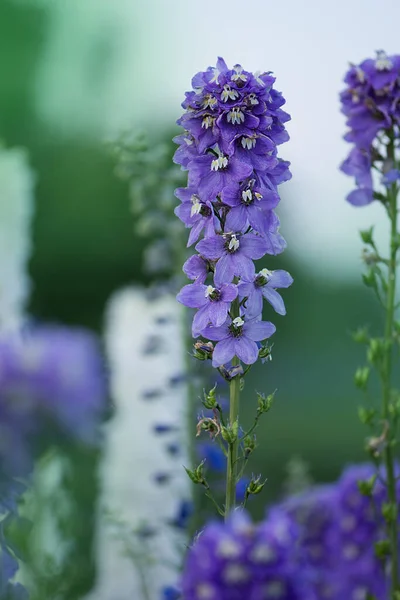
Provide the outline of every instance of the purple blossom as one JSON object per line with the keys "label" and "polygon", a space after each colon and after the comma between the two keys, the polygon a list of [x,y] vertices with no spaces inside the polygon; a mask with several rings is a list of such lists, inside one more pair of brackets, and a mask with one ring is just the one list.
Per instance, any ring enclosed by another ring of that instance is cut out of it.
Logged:
{"label": "purple blossom", "polygon": [[[231,70],[220,57],[216,66],[196,74],[192,79],[193,90],[186,93],[182,107],[186,110],[178,122],[186,131],[174,140],[179,146],[174,159],[188,174],[188,186],[175,191],[181,203],[174,212],[190,230],[188,247],[197,241],[195,248],[199,255],[190,257],[182,269],[195,284],[184,287],[177,299],[188,306],[198,309],[193,321],[192,332],[195,337],[225,325],[232,303],[236,302],[237,292],[227,295],[227,291],[244,282],[253,282],[255,275],[254,261],[267,254],[276,255],[284,250],[287,244],[279,232],[280,221],[273,210],[279,202],[278,185],[290,178],[289,163],[278,157],[277,146],[289,138],[284,125],[291,117],[281,108],[285,102],[281,93],[272,88],[276,79],[269,73],[250,73],[237,64]],[[237,333],[233,343],[219,341],[214,356],[220,367],[220,356],[233,358],[237,349],[239,358],[250,365],[258,356],[256,339]],[[247,308],[243,305],[241,315],[248,320]],[[271,297],[279,305],[271,285]],[[236,305],[235,314],[239,312]]]}
{"label": "purple blossom", "polygon": [[309,592],[307,581],[307,572],[293,570],[292,556],[296,539],[296,529],[286,515],[275,510],[270,518],[257,527],[253,526],[245,513],[235,512],[226,523],[215,522],[208,524],[190,549],[186,558],[182,580],[182,591],[184,600],[241,600],[245,598],[251,600],[292,600],[315,599]]}
{"label": "purple blossom", "polygon": [[218,341],[214,349],[212,363],[215,368],[228,363],[235,355],[246,364],[253,364],[258,359],[258,347],[256,342],[262,341],[272,336],[275,332],[276,328],[272,323],[252,320],[245,322],[240,316],[233,320],[229,319],[223,326],[219,327],[208,326],[203,330],[202,335],[207,338],[213,341]]}
{"label": "purple blossom", "polygon": [[400,180],[400,170],[396,169],[392,169],[387,172],[383,174],[381,181],[382,185],[386,186],[384,187],[389,187],[393,184]]}
{"label": "purple blossom", "polygon": [[348,131],[344,139],[354,145],[348,157],[341,166],[343,172],[354,177],[357,188],[347,196],[347,200],[355,206],[363,206],[372,202],[374,198],[373,187],[372,168],[383,175],[381,183],[386,187],[388,179],[384,178],[386,173],[396,170],[392,159],[386,152],[387,136],[398,137],[398,128],[400,116],[400,55],[389,56],[383,51],[378,51],[375,59],[366,59],[359,65],[352,65],[345,77],[346,88],[340,95],[342,110],[347,120]]}
{"label": "purple blossom", "polygon": [[197,244],[196,248],[204,257],[217,262],[215,273],[215,284],[230,283],[234,276],[242,276],[250,279],[255,271],[253,260],[262,258],[266,252],[268,245],[265,239],[254,234],[241,235],[240,233],[232,233],[223,235],[217,235],[202,240]]}
{"label": "purple blossom", "polygon": [[278,314],[285,315],[286,311],[284,303],[282,298],[276,290],[282,288],[287,288],[294,282],[288,272],[282,270],[270,271],[267,269],[263,269],[249,282],[242,280],[238,287],[240,299],[247,297],[245,306],[246,314],[250,319],[257,317],[262,313],[263,301],[263,297],[267,300]]}
{"label": "purple blossom", "polygon": [[192,331],[194,337],[200,335],[203,329],[210,323],[215,326],[218,327],[224,324],[227,318],[230,305],[233,300],[237,297],[238,293],[237,285],[229,284],[223,284],[218,288],[195,283],[184,286],[177,297],[178,301],[190,308],[199,308],[193,321]]}

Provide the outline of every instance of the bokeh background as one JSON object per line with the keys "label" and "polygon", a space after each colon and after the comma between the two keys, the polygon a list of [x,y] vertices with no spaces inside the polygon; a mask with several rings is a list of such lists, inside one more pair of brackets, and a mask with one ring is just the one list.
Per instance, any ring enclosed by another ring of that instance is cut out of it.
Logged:
{"label": "bokeh background", "polygon": [[171,157],[180,103],[194,73],[215,63],[217,55],[251,70],[272,70],[277,76],[277,89],[283,91],[292,120],[288,125],[291,141],[280,148],[282,157],[292,162],[293,179],[282,187],[281,221],[288,248],[283,257],[271,258],[269,268],[286,268],[296,280],[285,296],[288,315],[284,318],[265,312],[277,325],[272,365],[255,367],[246,385],[243,403],[244,420],[254,411],[256,390],[270,392],[277,388],[276,405],[264,422],[253,470],[269,477],[264,502],[279,494],[286,476],[287,464],[294,455],[307,462],[313,480],[332,481],[347,462],[362,460],[364,431],[357,418],[357,407],[363,399],[353,386],[353,372],[363,361],[364,349],[352,342],[351,331],[366,323],[373,329],[381,324],[379,305],[361,283],[361,244],[357,231],[374,223],[381,243],[385,244],[385,216],[377,205],[357,211],[343,200],[353,184],[337,170],[348,149],[341,139],[346,126],[339,110],[338,96],[349,61],[357,62],[383,47],[388,53],[397,52],[400,5],[388,0],[341,0],[326,4],[316,0],[273,2],[266,0],[228,0],[205,5],[175,0],[0,0],[0,137],[6,145],[27,147],[37,177],[33,256],[29,267],[34,288],[29,309],[35,319],[87,326],[101,332],[106,301],[115,290],[132,283],[152,283],[143,268],[144,240],[135,233],[127,182],[115,177],[115,159],[108,145],[124,131],[147,134],[151,145],[170,144]]}

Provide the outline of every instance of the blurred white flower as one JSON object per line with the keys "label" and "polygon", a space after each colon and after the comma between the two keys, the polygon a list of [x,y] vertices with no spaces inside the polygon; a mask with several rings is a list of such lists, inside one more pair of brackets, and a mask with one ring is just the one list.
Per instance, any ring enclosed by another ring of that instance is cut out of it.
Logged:
{"label": "blurred white flower", "polygon": [[30,289],[30,282],[27,272],[27,265],[31,250],[31,221],[34,208],[34,200],[33,191],[35,179],[29,164],[26,152],[20,148],[6,149],[0,146],[0,331],[17,329],[22,324]]}
{"label": "blurred white flower", "polygon": [[[96,600],[126,600],[134,598],[159,598],[162,587],[176,583],[178,569],[184,553],[186,540],[184,530],[169,524],[177,518],[181,502],[189,499],[190,483],[182,465],[188,464],[186,435],[187,387],[183,376],[185,368],[183,334],[181,323],[180,307],[174,298],[166,295],[153,299],[141,288],[131,288],[119,292],[111,299],[107,313],[105,339],[110,368],[111,393],[115,406],[115,413],[108,425],[106,451],[102,476],[103,484],[103,505],[113,513],[112,521],[119,523],[114,540],[110,528],[103,520],[99,528],[98,551],[98,580],[94,594]],[[129,558],[123,557],[122,552],[129,553]]]}

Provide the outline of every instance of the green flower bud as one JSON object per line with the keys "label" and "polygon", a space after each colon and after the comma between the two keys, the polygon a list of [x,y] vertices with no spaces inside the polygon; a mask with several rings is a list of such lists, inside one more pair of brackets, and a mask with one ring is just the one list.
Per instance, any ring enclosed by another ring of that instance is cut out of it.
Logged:
{"label": "green flower bud", "polygon": [[215,384],[215,385],[206,395],[204,392],[204,398],[203,402],[202,402],[205,408],[211,410],[217,407],[216,392],[217,384]]}
{"label": "green flower bud", "polygon": [[267,480],[263,482],[261,482],[261,475],[257,476],[259,477],[254,477],[253,475],[247,487],[246,492],[246,498],[251,495],[255,495],[259,494],[262,490]]}
{"label": "green flower bud", "polygon": [[[367,287],[370,287],[375,289],[377,288],[376,277],[375,272],[371,268],[364,274],[362,274],[362,278],[364,283]],[[363,260],[366,260],[365,256]]]}
{"label": "green flower bud", "polygon": [[352,334],[353,340],[358,343],[367,344],[369,341],[369,337],[368,330],[366,327],[362,327],[353,332]]}
{"label": "green flower bud", "polygon": [[256,440],[256,436],[254,435],[252,436],[246,436],[244,439],[244,449],[245,457],[248,458],[248,457],[255,449],[257,445]]}
{"label": "green flower bud", "polygon": [[382,506],[382,514],[385,520],[388,524],[391,524],[395,522],[397,518],[397,507],[395,504],[389,503],[384,503]]}
{"label": "green flower bud", "polygon": [[373,491],[377,477],[377,475],[373,475],[367,480],[361,480],[357,481],[357,485],[360,492],[363,496],[370,497],[372,496]]}
{"label": "green flower bud", "polygon": [[238,421],[236,421],[232,424],[228,424],[226,427],[224,426],[221,427],[221,433],[222,437],[228,444],[232,444],[236,442],[238,438],[238,435],[239,425]]}
{"label": "green flower bud", "polygon": [[257,396],[258,404],[257,413],[260,414],[267,413],[271,408],[274,400],[275,392],[274,392],[266,397],[263,393],[261,393],[257,392]]}
{"label": "green flower bud", "polygon": [[360,231],[360,236],[363,242],[364,243],[368,245],[372,245],[374,244],[373,239],[373,227],[369,228],[371,229]]}
{"label": "green flower bud", "polygon": [[370,373],[370,369],[367,365],[363,367],[359,367],[356,371],[354,378],[354,380],[356,387],[364,391],[367,389],[367,385]]}
{"label": "green flower bud", "polygon": [[381,540],[377,542],[376,542],[374,546],[376,558],[383,560],[390,556],[391,552],[390,544],[389,540]]}
{"label": "green flower bud", "polygon": [[385,349],[385,344],[381,339],[377,338],[371,338],[367,352],[367,358],[370,363],[376,366],[380,363],[384,355]]}
{"label": "green flower bud", "polygon": [[206,483],[203,472],[205,460],[204,460],[193,470],[191,470],[185,467],[184,467],[186,472],[193,483],[198,484],[205,485]]}
{"label": "green flower bud", "polygon": [[214,347],[212,343],[208,342],[196,341],[194,345],[193,356],[199,360],[203,361],[212,358]]}
{"label": "green flower bud", "polygon": [[376,414],[376,410],[371,408],[359,407],[358,411],[358,415],[360,420],[362,424],[367,425],[371,425]]}

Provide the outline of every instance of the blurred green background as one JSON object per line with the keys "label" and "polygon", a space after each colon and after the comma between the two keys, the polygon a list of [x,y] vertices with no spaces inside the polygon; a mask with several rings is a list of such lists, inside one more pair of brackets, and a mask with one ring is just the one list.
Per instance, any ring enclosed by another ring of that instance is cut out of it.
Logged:
{"label": "blurred green background", "polygon": [[[0,136],[8,146],[22,145],[28,149],[32,166],[37,175],[34,250],[30,266],[33,288],[30,311],[35,319],[82,325],[101,331],[105,304],[113,291],[134,282],[149,282],[142,268],[143,240],[135,235],[127,184],[114,176],[115,162],[106,145],[105,135],[96,135],[96,122],[101,123],[101,106],[92,114],[91,104],[74,104],[64,121],[55,126],[55,119],[45,119],[42,107],[48,91],[45,87],[38,90],[38,76],[43,66],[45,41],[49,39],[54,23],[48,3],[1,0],[0,5]],[[372,330],[380,326],[381,316],[378,304],[370,293],[362,287],[360,275],[352,279],[321,277],[290,251],[291,243],[283,219],[282,230],[288,241],[288,249],[282,257],[270,259],[269,268],[285,268],[293,275],[295,283],[284,295],[287,308],[287,317],[266,313],[277,325],[272,363],[254,368],[247,382],[242,407],[245,421],[253,416],[256,400],[254,389],[268,393],[277,388],[276,405],[263,422],[260,437],[261,450],[256,453],[252,466],[254,472],[262,472],[268,479],[268,486],[262,502],[277,496],[285,478],[286,465],[293,455],[301,456],[308,464],[314,481],[328,481],[334,479],[346,463],[364,459],[363,442],[365,431],[358,422],[357,409],[363,398],[353,387],[353,374],[357,366],[363,364],[364,349],[351,341],[350,332],[360,325],[369,324]],[[109,72],[113,67],[113,44],[105,37],[95,41],[89,57],[89,70],[93,77],[84,83],[95,97],[102,81],[110,81]],[[175,132],[167,121],[162,129],[148,131],[154,142],[168,142]],[[70,46],[75,45],[74,32],[71,28]]]}

